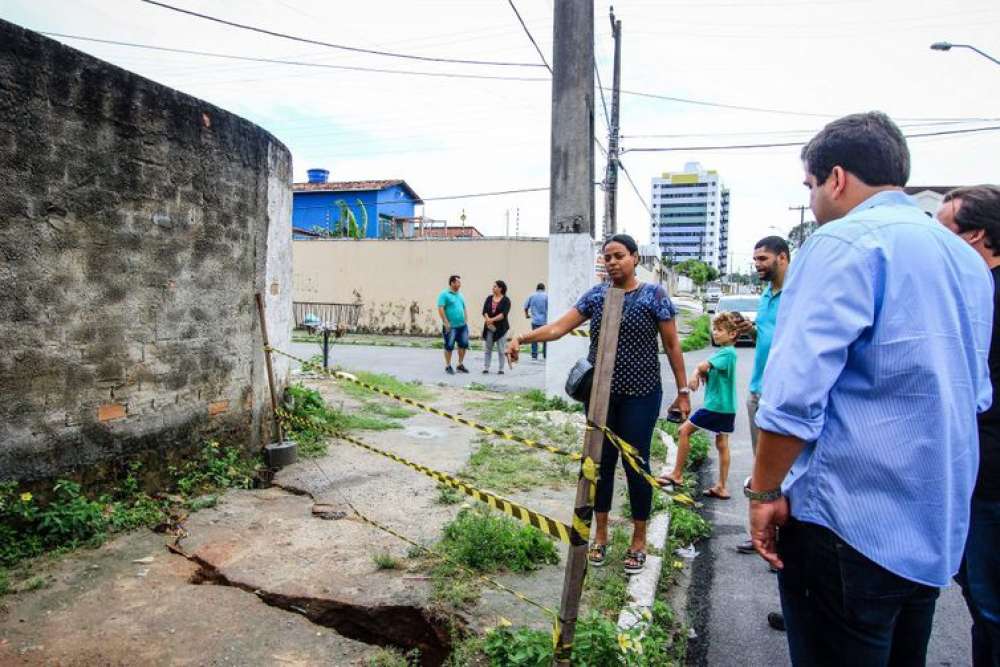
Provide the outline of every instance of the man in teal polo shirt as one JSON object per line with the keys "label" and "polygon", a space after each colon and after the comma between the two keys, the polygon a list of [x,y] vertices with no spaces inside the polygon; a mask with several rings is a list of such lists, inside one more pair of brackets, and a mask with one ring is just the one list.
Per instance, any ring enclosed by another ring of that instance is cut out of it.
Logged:
{"label": "man in teal polo shirt", "polygon": [[449,280],[449,287],[440,293],[437,302],[438,312],[442,322],[442,333],[444,341],[444,355],[446,363],[446,373],[454,376],[455,372],[451,364],[452,353],[457,343],[458,351],[458,360],[457,371],[461,373],[469,373],[464,364],[464,357],[469,346],[468,313],[464,298],[460,293],[461,283],[460,275],[450,275]]}
{"label": "man in teal polo shirt", "polygon": [[[790,250],[785,240],[777,236],[769,236],[760,240],[755,246],[753,258],[759,278],[768,284],[760,299],[755,322],[756,346],[754,364],[749,386],[749,395],[747,399],[747,409],[750,426],[752,451],[756,454],[758,431],[755,421],[761,390],[763,376],[769,353],[776,323],[782,287],[790,259]],[[749,537],[737,546],[738,552],[746,554],[756,553]]]}

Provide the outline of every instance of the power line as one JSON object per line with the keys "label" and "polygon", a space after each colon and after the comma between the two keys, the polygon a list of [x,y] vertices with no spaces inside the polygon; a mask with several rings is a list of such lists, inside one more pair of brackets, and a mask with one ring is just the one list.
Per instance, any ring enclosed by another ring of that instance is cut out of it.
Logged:
{"label": "power line", "polygon": [[[645,147],[626,149],[622,152],[656,152],[679,151],[697,151],[730,150],[787,147],[797,147],[803,145],[807,142],[792,142],[729,145],[705,146],[650,147]],[[915,138],[987,132],[1000,130],[1000,125],[980,128],[973,128],[909,134],[903,134],[907,138]]]}
{"label": "power line", "polygon": [[53,32],[42,32],[41,34],[54,37],[158,51],[242,61],[341,70],[448,78],[479,79],[540,82],[551,80],[545,77],[526,77],[438,72],[425,72],[413,70],[402,70],[340,65],[291,60],[263,58],[175,48],[103,39]]}
{"label": "power line", "polygon": [[595,57],[594,65],[594,69],[597,80],[597,86],[600,93],[600,97],[604,113],[606,125],[610,133],[611,125],[610,116],[607,105],[604,92],[604,88],[600,78],[599,69],[596,62],[596,58]]}
{"label": "power line", "polygon": [[529,188],[500,191],[484,192],[478,193],[436,197],[422,198],[424,202],[430,201],[453,200],[482,197],[499,196],[504,195],[526,193],[548,191],[550,187],[541,187],[537,188]]}
{"label": "power line", "polygon": [[512,0],[508,0],[509,5],[514,12],[522,27],[525,33],[537,52],[542,62],[548,71],[552,74],[552,68],[547,62],[543,53],[527,26],[521,15]]}
{"label": "power line", "polygon": [[[808,129],[786,130],[756,130],[725,132],[649,134],[637,134],[621,135],[622,139],[675,138],[730,136],[755,136],[801,134],[814,134],[822,128],[813,127]],[[921,123],[898,123],[900,128],[963,124],[973,122],[986,122],[984,121],[970,121],[949,120],[945,121],[936,121]]]}
{"label": "power line", "polygon": [[520,67],[542,67],[536,63],[529,63],[473,60],[423,56],[362,48],[337,44],[295,36],[235,22],[181,8],[154,0],[139,0],[142,2],[180,13],[225,25],[237,28],[284,39],[358,53],[429,62],[444,62],[457,64]]}

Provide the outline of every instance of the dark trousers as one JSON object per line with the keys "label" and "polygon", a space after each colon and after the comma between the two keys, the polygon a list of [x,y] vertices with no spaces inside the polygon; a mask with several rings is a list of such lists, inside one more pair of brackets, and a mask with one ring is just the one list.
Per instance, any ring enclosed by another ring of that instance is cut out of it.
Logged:
{"label": "dark trousers", "polygon": [[[537,359],[538,355],[538,343],[534,341],[531,345],[531,355],[532,359]],[[542,352],[543,358],[547,358],[547,342],[541,343],[542,347]],[[544,324],[534,324],[534,322],[531,326],[533,331],[534,330],[546,325]]]}
{"label": "dark trousers", "polygon": [[[611,394],[606,424],[608,428],[637,449],[643,461],[639,466],[649,473],[649,456],[651,440],[662,401],[662,392],[658,391],[645,396],[637,397]],[[607,512],[611,509],[614,492],[615,471],[619,457],[619,450],[605,438],[603,442],[595,506],[596,512]],[[650,484],[629,465],[623,461],[632,515],[635,520],[647,521],[651,512],[652,490]],[[585,410],[589,411],[586,403]]]}
{"label": "dark trousers", "polygon": [[974,667],[1000,667],[1000,501],[990,501],[973,498],[971,509],[970,527],[962,564],[956,579],[961,586],[973,622],[972,631],[972,650]]}
{"label": "dark trousers", "polygon": [[796,666],[907,667],[924,665],[939,589],[916,583],[895,575],[867,558],[844,542],[830,530],[815,524],[792,520],[779,530],[778,550],[785,567],[778,575],[780,593],[792,663]]}

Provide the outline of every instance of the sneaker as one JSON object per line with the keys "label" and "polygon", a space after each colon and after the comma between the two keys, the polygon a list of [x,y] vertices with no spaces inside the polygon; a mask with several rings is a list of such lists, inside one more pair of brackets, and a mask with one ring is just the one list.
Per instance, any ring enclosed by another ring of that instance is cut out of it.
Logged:
{"label": "sneaker", "polygon": [[454,375],[455,374],[455,370],[450,365],[446,367],[445,372],[450,375]]}
{"label": "sneaker", "polygon": [[505,372],[502,370],[500,370],[499,369],[498,374],[503,375]]}
{"label": "sneaker", "polygon": [[748,538],[741,542],[735,547],[736,551],[742,554],[756,554],[751,538]]}
{"label": "sneaker", "polygon": [[770,612],[767,616],[767,620],[768,624],[772,629],[783,632],[786,631],[785,621],[782,613],[778,612]]}
{"label": "sneaker", "polygon": [[489,369],[485,369],[481,372],[484,374],[489,374]]}
{"label": "sneaker", "polygon": [[468,369],[462,364],[458,364],[460,365],[457,365],[456,370],[461,373],[469,373]]}

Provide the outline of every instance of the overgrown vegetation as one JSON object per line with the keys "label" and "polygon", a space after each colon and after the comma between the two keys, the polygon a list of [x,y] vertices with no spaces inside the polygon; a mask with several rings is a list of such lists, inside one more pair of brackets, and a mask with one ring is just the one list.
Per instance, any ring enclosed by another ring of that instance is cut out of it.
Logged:
{"label": "overgrown vegetation", "polygon": [[674,502],[670,509],[671,517],[669,530],[670,536],[679,546],[686,546],[711,535],[712,530],[711,525],[696,512]]}
{"label": "overgrown vegetation", "polygon": [[692,321],[693,331],[681,340],[681,347],[683,352],[689,352],[699,350],[707,346],[711,341],[711,332],[710,334],[711,322],[709,314],[703,314]]}
{"label": "overgrown vegetation", "polygon": [[584,601],[586,607],[600,612],[610,617],[616,617],[628,598],[627,590],[628,580],[621,565],[630,542],[630,535],[623,526],[612,526],[610,530],[605,566],[600,568],[588,567],[584,587]]}
{"label": "overgrown vegetation", "polygon": [[420,664],[420,653],[418,649],[414,649],[404,654],[403,652],[397,649],[384,647],[376,650],[368,659],[366,663],[366,667],[418,667]]}
{"label": "overgrown vegetation", "polygon": [[[164,521],[173,505],[182,504],[192,511],[206,506],[204,493],[230,488],[249,488],[258,463],[237,450],[212,441],[206,444],[197,455],[178,468],[170,468],[171,480],[167,487],[178,494],[173,496],[162,494],[153,497],[142,491],[139,480],[141,464],[130,464],[124,479],[111,491],[94,497],[83,492],[80,484],[65,479],[56,482],[44,502],[29,492],[19,491],[15,482],[0,483],[0,591],[10,590],[12,585],[5,569],[46,553],[56,553],[84,546],[98,546],[111,534],[145,526],[154,526]],[[20,583],[18,590],[27,590],[44,584],[44,579],[32,577]],[[209,496],[213,505],[216,496]]]}
{"label": "overgrown vegetation", "polygon": [[436,502],[443,505],[452,505],[457,504],[463,500],[463,494],[454,488],[440,483],[437,488],[438,492]]}
{"label": "overgrown vegetation", "polygon": [[379,570],[394,569],[399,569],[401,565],[400,561],[387,551],[381,551],[376,553],[372,556],[374,563]]}
{"label": "overgrown vegetation", "polygon": [[[402,427],[399,422],[385,416],[372,415],[368,410],[348,412],[334,408],[326,404],[319,391],[305,386],[300,383],[287,387],[284,409],[293,416],[285,425],[286,435],[297,442],[299,455],[306,458],[325,455],[327,451],[327,440],[332,432],[348,432],[356,430],[385,430]],[[406,413],[404,418],[410,416],[410,411],[402,410]],[[382,414],[391,412],[387,406]],[[367,390],[362,389],[366,394],[371,395]],[[395,416],[403,413],[395,411]]]}
{"label": "overgrown vegetation", "polygon": [[[361,381],[365,383],[404,397],[419,401],[426,401],[431,400],[436,396],[432,391],[418,382],[406,382],[388,374],[363,371],[349,371]],[[342,381],[339,385],[346,394],[359,399],[368,399],[382,395],[354,383]]]}
{"label": "overgrown vegetation", "polygon": [[[572,655],[572,664],[592,666],[661,667],[678,666],[682,664],[686,649],[686,638],[668,606],[659,601],[654,604],[649,625],[642,629],[635,628],[625,632],[620,631],[615,621],[593,611],[581,617],[577,624]],[[482,649],[492,667],[547,667],[553,661],[553,646],[550,633],[546,631],[502,626],[490,631],[483,640]]]}
{"label": "overgrown vegetation", "polygon": [[481,573],[510,572],[528,572],[547,564],[557,563],[559,559],[555,545],[539,531],[507,517],[479,508],[462,508],[457,517],[444,527],[442,538],[435,550],[446,557],[433,565],[431,572],[434,599],[439,603],[454,608],[461,607],[477,599],[479,595],[479,581],[459,565]]}
{"label": "overgrown vegetation", "polygon": [[522,445],[484,436],[477,440],[479,445],[460,472],[459,477],[469,480],[476,486],[500,493],[507,493],[519,490],[528,490],[542,486],[556,486],[576,479],[578,464],[565,458],[526,448]]}

